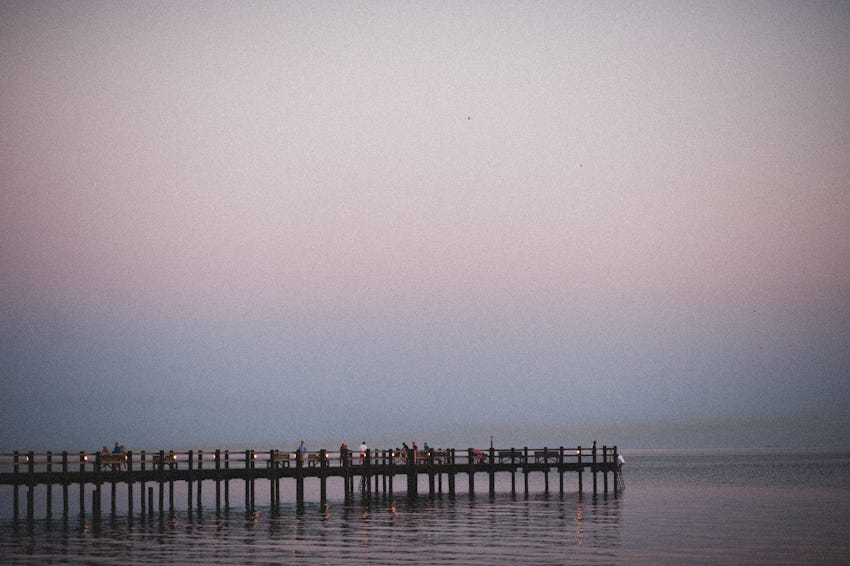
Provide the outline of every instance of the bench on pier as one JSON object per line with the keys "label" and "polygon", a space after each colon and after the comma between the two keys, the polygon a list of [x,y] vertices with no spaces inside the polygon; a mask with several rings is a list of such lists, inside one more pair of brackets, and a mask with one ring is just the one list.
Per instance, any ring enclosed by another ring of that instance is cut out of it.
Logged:
{"label": "bench on pier", "polygon": [[[416,454],[415,461],[416,464],[427,464],[432,461],[435,463],[440,463],[448,457],[448,451],[442,450],[431,449],[428,451],[420,451]],[[401,452],[394,454],[394,461],[403,464],[407,462],[407,455],[402,450]]]}
{"label": "bench on pier", "polygon": [[275,452],[270,458],[267,465],[269,468],[274,467],[289,467],[291,463],[296,457],[293,453],[289,452]]}
{"label": "bench on pier", "polygon": [[176,469],[177,465],[177,456],[173,453],[168,453],[160,457],[160,454],[153,454],[153,464],[155,468],[162,469],[166,467],[170,469]]}
{"label": "bench on pier", "polygon": [[447,450],[440,450],[430,449],[430,455],[435,463],[441,463],[445,460],[447,460],[449,455]]}
{"label": "bench on pier", "polygon": [[541,462],[545,463],[554,462],[555,464],[558,460],[558,456],[559,454],[557,450],[538,450],[533,452],[535,464]]}
{"label": "bench on pier", "polygon": [[111,466],[113,470],[120,469],[124,467],[126,463],[126,454],[120,453],[104,453],[100,455],[100,466],[103,467],[107,466]]}
{"label": "bench on pier", "polygon": [[521,461],[523,455],[522,451],[514,450],[499,450],[496,454],[497,459],[499,463],[503,463],[506,460],[510,461],[512,459],[517,462]]}
{"label": "bench on pier", "polygon": [[308,467],[314,467],[321,463],[321,453],[307,453],[307,461]]}

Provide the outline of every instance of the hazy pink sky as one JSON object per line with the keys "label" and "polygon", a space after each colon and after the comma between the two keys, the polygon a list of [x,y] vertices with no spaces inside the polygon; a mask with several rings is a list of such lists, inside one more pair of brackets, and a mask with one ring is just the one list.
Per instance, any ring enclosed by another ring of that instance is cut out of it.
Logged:
{"label": "hazy pink sky", "polygon": [[[568,443],[579,424],[621,443],[810,442],[847,440],[850,390],[850,6],[846,2],[438,3],[5,2],[0,5],[0,355],[3,448],[97,446],[117,436],[152,447],[173,424],[182,443],[336,437],[342,434],[441,434],[440,430],[544,430]],[[78,424],[78,410],[120,398],[129,406],[97,426]],[[613,426],[592,405],[602,403],[619,419]],[[392,408],[384,413],[367,410],[380,398]]]}

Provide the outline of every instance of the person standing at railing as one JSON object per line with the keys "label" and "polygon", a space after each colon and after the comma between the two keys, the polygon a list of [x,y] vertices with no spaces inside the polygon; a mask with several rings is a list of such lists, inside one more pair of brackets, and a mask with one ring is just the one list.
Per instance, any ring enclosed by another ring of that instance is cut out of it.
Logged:
{"label": "person standing at railing", "polygon": [[359,447],[360,457],[360,462],[362,465],[365,461],[368,449],[366,442],[364,440]]}
{"label": "person standing at railing", "polygon": [[297,450],[298,458],[299,460],[304,461],[306,457],[307,448],[305,445],[304,441],[302,440]]}

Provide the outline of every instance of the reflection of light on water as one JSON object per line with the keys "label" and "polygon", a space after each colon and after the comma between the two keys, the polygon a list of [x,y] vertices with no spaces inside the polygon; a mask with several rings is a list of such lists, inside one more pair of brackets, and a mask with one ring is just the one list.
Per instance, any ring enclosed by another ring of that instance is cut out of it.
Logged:
{"label": "reflection of light on water", "polygon": [[578,503],[576,509],[576,527],[577,545],[581,547],[583,540],[583,527],[582,523],[583,517],[583,508],[581,503]]}
{"label": "reflection of light on water", "polygon": [[254,510],[254,511],[246,513],[246,526],[251,528],[256,527],[259,523],[261,515],[261,511],[258,509]]}

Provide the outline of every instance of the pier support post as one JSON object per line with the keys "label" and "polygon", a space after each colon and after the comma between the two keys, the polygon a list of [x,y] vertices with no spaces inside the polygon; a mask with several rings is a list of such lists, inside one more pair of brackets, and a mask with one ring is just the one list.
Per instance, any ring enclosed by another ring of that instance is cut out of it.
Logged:
{"label": "pier support post", "polygon": [[603,445],[602,457],[603,467],[603,492],[606,493],[608,492],[608,452],[607,445]]}
{"label": "pier support post", "polygon": [[494,448],[491,444],[489,451],[489,494],[494,497],[495,494],[495,453]]}
{"label": "pier support post", "polygon": [[143,449],[140,453],[140,469],[142,473],[142,478],[140,482],[140,492],[141,512],[144,514],[146,511],[146,485],[144,479],[144,473],[146,470],[146,454]]}
{"label": "pier support post", "polygon": [[102,476],[101,478],[102,470],[101,455],[99,451],[95,456],[95,486],[92,498],[93,504],[93,517],[99,518],[101,514],[101,492]]}
{"label": "pier support post", "polygon": [[133,451],[128,451],[126,456],[127,482],[127,490],[128,512],[129,516],[132,516],[134,504],[133,495],[133,480],[134,476],[133,459]]}
{"label": "pier support post", "polygon": [[217,448],[214,455],[215,461],[216,478],[215,483],[216,497],[216,511],[220,510],[221,506],[221,488],[220,484],[221,456],[221,451]]}
{"label": "pier support post", "polygon": [[352,496],[351,489],[351,472],[349,452],[347,449],[342,449],[340,453],[341,465],[343,469],[342,476],[343,474],[344,490],[344,497],[345,501],[349,501]]}
{"label": "pier support post", "polygon": [[34,516],[34,494],[35,482],[33,477],[34,471],[34,452],[30,451],[27,455],[27,470],[28,474],[27,487],[27,512],[28,520],[32,520]]}
{"label": "pier support post", "polygon": [[303,466],[303,452],[299,451],[296,458],[296,500],[298,507],[303,506],[304,502],[304,489]]}
{"label": "pier support post", "polygon": [[328,462],[327,453],[325,449],[320,450],[320,499],[323,506],[327,501],[327,472]]}
{"label": "pier support post", "polygon": [[563,495],[564,491],[564,447],[560,445],[558,459],[559,483],[559,494]]}
{"label": "pier support post", "polygon": [[407,491],[408,497],[413,498],[418,495],[418,482],[416,466],[416,455],[412,449],[407,452],[406,472],[407,470]]}
{"label": "pier support post", "polygon": [[594,495],[597,494],[597,458],[597,446],[596,441],[593,441],[592,448],[592,467],[591,469],[593,477],[593,491]]}
{"label": "pier support post", "polygon": [[510,459],[511,465],[510,469],[511,479],[511,494],[514,495],[516,494],[516,452],[514,448],[510,448]]}
{"label": "pier support post", "polygon": [[582,454],[582,450],[581,446],[577,446],[577,455],[578,477],[578,490],[580,494],[583,490],[583,475]]}
{"label": "pier support post", "polygon": [[[165,459],[164,451],[160,449],[159,454],[159,465],[158,463],[159,470],[158,491],[158,507],[160,516],[164,515],[164,495],[165,473]],[[153,507],[151,507],[151,514],[153,511]]]}
{"label": "pier support post", "polygon": [[523,463],[524,485],[524,492],[526,496],[528,496],[529,490],[529,471],[528,464],[529,466],[528,451],[528,447],[524,447],[523,452]]}
{"label": "pier support post", "polygon": [[47,479],[46,486],[47,490],[46,495],[46,512],[48,520],[52,515],[52,452],[48,451],[46,455],[47,461],[46,467],[47,473]]}
{"label": "pier support post", "polygon": [[[19,517],[19,486],[16,481],[13,485],[13,517],[16,522]],[[15,451],[13,455],[13,472],[17,478],[19,471],[19,452]]]}
{"label": "pier support post", "polygon": [[197,506],[199,509],[202,508],[202,494],[203,476],[202,472],[203,466],[203,451],[199,450],[197,454],[197,469],[198,473],[197,478]]}
{"label": "pier support post", "polygon": [[256,454],[254,450],[250,450],[251,455],[250,462],[250,507],[253,512],[255,505],[255,471],[254,471],[256,464]]}
{"label": "pier support post", "polygon": [[[226,474],[224,485],[224,499],[225,509],[229,509],[229,478]],[[230,464],[230,457],[229,450],[225,450],[224,461],[224,466],[225,470],[229,470]]]}
{"label": "pier support post", "polygon": [[79,505],[80,517],[84,516],[85,512],[85,486],[83,478],[85,468],[86,456],[84,452],[80,452],[79,455]]}
{"label": "pier support post", "polygon": [[68,486],[69,482],[68,475],[68,455],[67,451],[62,451],[62,482],[63,504],[63,518],[67,518],[69,505]]}
{"label": "pier support post", "polygon": [[193,459],[194,455],[192,450],[188,450],[188,472],[187,487],[187,507],[189,512],[191,512],[193,505],[193,480],[194,464]]}
{"label": "pier support post", "polygon": [[470,497],[474,497],[475,489],[475,484],[474,480],[475,472],[475,456],[473,448],[468,448],[467,453],[469,494],[470,494]]}
{"label": "pier support post", "polygon": [[613,446],[613,471],[614,487],[614,491],[616,494],[619,490],[620,484],[619,471],[619,463],[618,450],[617,446]]}
{"label": "pier support post", "polygon": [[451,449],[447,450],[446,457],[449,464],[448,490],[451,497],[455,496],[456,465],[455,458],[455,449]]}
{"label": "pier support post", "polygon": [[428,473],[429,493],[429,497],[433,498],[435,494],[435,485],[434,462],[434,454],[432,449],[427,453]]}
{"label": "pier support post", "polygon": [[398,449],[390,449],[388,457],[388,493],[389,497],[392,497],[394,490],[394,467],[395,463],[394,460],[397,453],[398,455]]}

